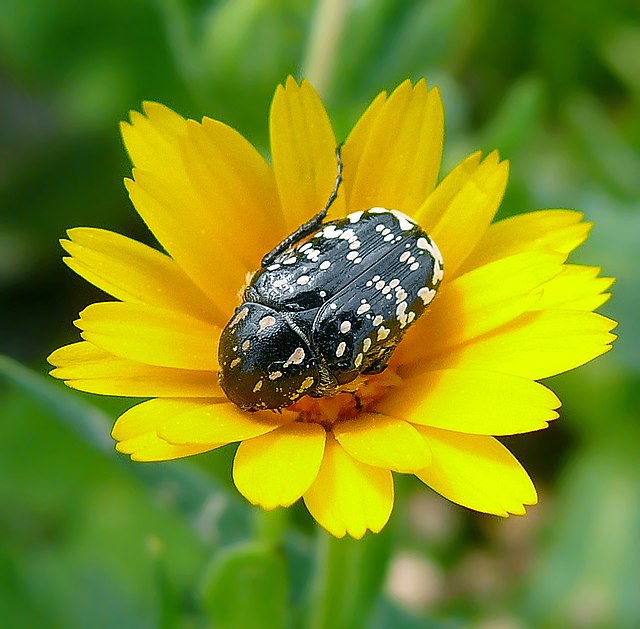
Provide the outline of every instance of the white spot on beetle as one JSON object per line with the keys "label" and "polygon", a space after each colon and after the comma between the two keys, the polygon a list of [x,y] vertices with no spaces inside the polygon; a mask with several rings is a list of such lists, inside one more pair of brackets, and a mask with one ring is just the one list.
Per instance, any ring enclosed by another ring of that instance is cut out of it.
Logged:
{"label": "white spot on beetle", "polygon": [[402,253],[399,259],[399,261],[403,263],[407,261],[411,254],[407,251],[406,251]]}
{"label": "white spot on beetle", "polygon": [[425,306],[429,304],[432,301],[436,294],[436,291],[427,287],[424,287],[419,290],[417,294],[422,300]]}
{"label": "white spot on beetle", "polygon": [[303,275],[297,278],[297,284],[301,285],[305,285],[309,283],[310,279],[311,278],[307,275]]}
{"label": "white spot on beetle", "polygon": [[397,210],[391,210],[391,212],[397,219],[401,230],[406,231],[412,230],[415,224],[408,216]]}
{"label": "white spot on beetle", "polygon": [[240,322],[246,318],[249,313],[249,309],[247,307],[243,307],[234,318],[231,323],[232,327],[236,325]]}
{"label": "white spot on beetle", "polygon": [[301,364],[305,357],[305,353],[304,348],[298,347],[287,360],[283,365],[284,369],[288,367],[292,364]]}
{"label": "white spot on beetle", "polygon": [[376,326],[380,325],[383,321],[384,319],[382,315],[379,314],[375,316],[375,317],[373,320],[373,325]]}
{"label": "white spot on beetle", "polygon": [[343,232],[343,230],[335,228],[335,225],[329,225],[325,227],[322,233],[324,237],[329,239],[336,238],[340,237]]}
{"label": "white spot on beetle", "polygon": [[358,211],[351,214],[347,217],[349,219],[350,223],[355,223],[359,222],[359,221],[362,216],[364,212],[362,211]]}
{"label": "white spot on beetle", "polygon": [[281,288],[287,285],[287,281],[285,278],[282,278],[275,280],[273,284],[274,288]]}
{"label": "white spot on beetle", "polygon": [[376,226],[375,230],[378,232],[379,232],[386,228],[385,227],[384,224],[380,223]]}
{"label": "white spot on beetle", "polygon": [[331,267],[331,262],[327,260],[325,260],[319,265],[320,270],[326,270]]}
{"label": "white spot on beetle", "polygon": [[268,376],[271,381],[275,380],[281,377],[283,374],[281,371],[277,370],[278,371],[270,372]]}
{"label": "white spot on beetle", "polygon": [[346,259],[352,261],[359,257],[359,253],[356,251],[351,251],[346,255]]}
{"label": "white spot on beetle", "polygon": [[269,271],[274,271],[280,268],[280,264],[276,264],[278,263],[268,266],[267,269]]}
{"label": "white spot on beetle", "polygon": [[375,284],[375,288],[378,290],[380,290],[385,287],[385,282],[384,280],[380,280]]}
{"label": "white spot on beetle", "polygon": [[386,235],[383,240],[386,242],[389,242],[394,239],[394,235],[391,233],[390,233]]}
{"label": "white spot on beetle", "polygon": [[397,306],[396,311],[396,315],[399,319],[400,318],[404,315],[407,308],[407,301],[403,301]]}
{"label": "white spot on beetle", "polygon": [[358,308],[356,312],[359,316],[369,311],[371,307],[369,303],[362,303]]}
{"label": "white spot on beetle", "polygon": [[259,321],[259,327],[258,334],[262,332],[267,328],[276,324],[276,320],[273,316],[269,315],[268,315],[264,317]]}
{"label": "white spot on beetle", "polygon": [[364,339],[363,346],[363,352],[367,353],[372,344],[372,342],[370,338],[368,337]]}
{"label": "white spot on beetle", "polygon": [[390,287],[393,288],[397,287],[400,283],[400,282],[397,278],[393,278],[389,284]]}
{"label": "white spot on beetle", "polygon": [[351,325],[350,321],[346,320],[341,323],[340,328],[340,332],[343,333],[347,333],[351,330]]}
{"label": "white spot on beetle", "polygon": [[246,352],[250,347],[251,341],[248,339],[246,339],[242,344],[242,350]]}
{"label": "white spot on beetle", "polygon": [[416,242],[418,248],[424,250],[429,250],[430,248],[429,244],[426,238],[422,237],[421,237],[417,240],[417,244]]}
{"label": "white spot on beetle", "polygon": [[415,263],[411,264],[410,269],[412,271],[416,271],[420,266],[421,265],[417,262],[413,262]]}
{"label": "white spot on beetle", "polygon": [[391,330],[382,326],[378,329],[377,334],[377,341],[381,341],[387,338]]}
{"label": "white spot on beetle", "polygon": [[354,365],[357,369],[358,368],[361,366],[363,359],[363,355],[362,353],[358,353],[354,361]]}
{"label": "white spot on beetle", "polygon": [[237,359],[232,360],[229,367],[234,368],[240,364],[241,360],[240,358],[235,358]]}
{"label": "white spot on beetle", "polygon": [[343,341],[338,344],[336,351],[336,357],[340,358],[341,357],[342,357],[346,349],[346,343]]}
{"label": "white spot on beetle", "polygon": [[291,265],[296,263],[297,259],[296,257],[289,257],[283,261],[283,264],[287,265]]}
{"label": "white spot on beetle", "polygon": [[308,242],[299,247],[299,251],[302,252],[303,252],[312,247],[312,243]]}

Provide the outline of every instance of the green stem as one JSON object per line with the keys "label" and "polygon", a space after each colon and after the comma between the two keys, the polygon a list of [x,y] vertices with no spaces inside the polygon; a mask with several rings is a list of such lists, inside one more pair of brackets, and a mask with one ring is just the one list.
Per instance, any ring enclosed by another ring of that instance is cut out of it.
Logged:
{"label": "green stem", "polygon": [[315,13],[302,66],[302,73],[314,86],[317,91],[322,97],[326,98],[326,93],[331,79],[339,44],[344,27],[346,14],[349,4],[348,0],[319,0]]}
{"label": "green stem", "polygon": [[387,564],[391,549],[391,536],[388,531],[377,535],[368,534],[361,540],[355,540],[350,538],[338,539],[332,537],[323,531],[319,531],[316,549],[316,573],[312,588],[307,629],[354,629],[358,627],[366,626],[385,579]]}
{"label": "green stem", "polygon": [[279,508],[269,511],[257,508],[254,522],[255,526],[254,539],[268,546],[277,546],[281,544],[285,536],[288,527],[289,519],[289,509],[283,508]]}

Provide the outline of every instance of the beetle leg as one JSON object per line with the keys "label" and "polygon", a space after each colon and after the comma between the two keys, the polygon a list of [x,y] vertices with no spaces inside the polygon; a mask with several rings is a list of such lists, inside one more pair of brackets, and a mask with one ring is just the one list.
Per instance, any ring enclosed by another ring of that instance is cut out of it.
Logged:
{"label": "beetle leg", "polygon": [[341,144],[336,148],[337,170],[337,174],[334,187],[324,208],[282,241],[272,250],[263,257],[261,264],[263,268],[269,266],[279,254],[309,235],[319,228],[325,218],[330,207],[337,197],[339,187],[342,181],[342,173]]}

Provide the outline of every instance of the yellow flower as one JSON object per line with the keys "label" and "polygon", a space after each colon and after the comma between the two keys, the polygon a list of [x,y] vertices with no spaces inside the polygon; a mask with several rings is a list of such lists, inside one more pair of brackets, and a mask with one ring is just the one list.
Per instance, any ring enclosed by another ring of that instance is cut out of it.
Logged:
{"label": "yellow flower", "polygon": [[146,103],[121,129],[135,168],[126,186],[137,210],[166,253],[105,230],[73,228],[61,243],[70,256],[64,259],[73,270],[117,300],[87,306],[76,323],[83,340],[52,353],[53,375],[76,389],[100,394],[152,398],[123,413],[112,430],[119,451],[138,461],[168,460],[208,451],[229,443],[240,442],[232,469],[236,487],[252,503],[267,509],[290,505],[302,497],[312,516],[333,535],[360,537],[368,530],[380,531],[389,518],[394,500],[393,472],[413,474],[448,499],[475,510],[500,515],[521,514],[538,499],[526,471],[495,437],[542,429],[558,416],[559,399],[537,380],[574,368],[609,350],[614,322],[592,312],[606,300],[610,279],[598,277],[598,268],[564,264],[568,254],[586,239],[590,226],[577,211],[541,210],[491,224],[507,183],[508,168],[495,152],[482,159],[479,152],[469,156],[436,186],[442,151],[443,113],[438,89],[428,90],[424,81],[403,83],[389,96],[380,93],[359,120],[343,145],[344,182],[328,219],[376,206],[399,209],[422,225],[442,250],[446,271],[441,290],[425,315],[407,332],[385,373],[367,378],[359,390],[360,407],[349,393],[323,399],[305,398],[282,412],[244,412],[226,399],[218,383],[217,339],[239,303],[240,290],[265,253],[325,205],[336,177],[335,138],[326,111],[311,85],[290,79],[275,92],[270,117],[272,166],[237,132],[216,120],[188,121],[160,104]]}

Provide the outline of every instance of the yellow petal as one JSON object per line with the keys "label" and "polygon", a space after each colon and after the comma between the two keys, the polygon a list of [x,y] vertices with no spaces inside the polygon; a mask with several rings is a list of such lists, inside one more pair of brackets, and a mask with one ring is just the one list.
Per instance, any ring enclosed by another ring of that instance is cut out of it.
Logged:
{"label": "yellow petal", "polygon": [[72,388],[96,394],[132,397],[187,397],[226,398],[219,385],[216,373],[209,371],[196,371],[152,366],[118,357],[106,352],[87,342],[81,342],[59,348],[49,356],[48,361],[58,368],[49,372],[52,376],[65,381],[66,385]]}
{"label": "yellow petal", "polygon": [[295,420],[298,415],[287,411],[280,413],[266,411],[251,413],[241,410],[232,403],[217,403],[219,404],[202,405],[192,411],[176,416],[168,416],[157,428],[158,435],[163,439],[174,444],[196,445],[209,443],[224,444],[253,438],[265,434]]}
{"label": "yellow petal", "polygon": [[[226,321],[237,304],[236,295],[244,283],[246,272],[256,270],[255,262],[263,252],[252,246],[251,239],[265,238],[262,244],[265,248],[278,237],[279,212],[271,172],[257,152],[234,131],[224,125],[208,120],[202,125],[184,120],[166,108],[146,104],[146,116],[132,112],[130,124],[122,124],[123,138],[136,167],[134,171],[135,181],[126,180],[127,189],[138,212],[167,252],[217,307],[220,324]],[[238,220],[251,226],[254,235],[248,235],[249,246],[237,246],[245,242],[239,235]]]}
{"label": "yellow petal", "polygon": [[591,223],[581,222],[584,214],[574,211],[557,209],[559,210],[543,210],[526,213],[505,219],[492,224],[480,240],[463,267],[465,271],[501,258],[524,252],[537,250],[541,251],[550,250],[568,254],[586,239],[591,228]]}
{"label": "yellow petal", "polygon": [[135,181],[125,179],[125,184],[138,213],[168,253],[215,305],[218,313],[217,321],[226,323],[237,304],[237,292],[244,285],[246,273],[251,270],[243,264],[237,252],[227,247],[226,233],[221,236],[221,223],[213,224],[215,217],[207,217],[209,212],[190,196],[191,190],[185,185],[173,187],[168,180],[146,171],[134,170]]}
{"label": "yellow petal", "polygon": [[148,433],[156,433],[158,427],[168,420],[171,420],[179,415],[198,410],[220,402],[219,400],[206,399],[198,400],[192,400],[179,398],[169,399],[152,399],[133,406],[122,414],[115,423],[111,435],[115,441],[127,441]]}
{"label": "yellow petal", "polygon": [[453,431],[484,435],[507,435],[527,432],[547,427],[548,422],[559,417],[555,409],[561,405],[555,394],[541,384],[527,379],[505,374],[476,370],[449,369],[428,372],[404,381],[402,388],[397,389],[376,404],[376,410],[413,423],[441,428]]}
{"label": "yellow petal", "polygon": [[399,472],[416,472],[429,464],[431,458],[429,449],[424,440],[414,427],[400,419],[372,413],[361,413],[357,418],[335,424],[333,428],[333,432],[340,445],[353,457],[362,463]]}
{"label": "yellow petal", "polygon": [[218,446],[213,445],[197,446],[178,446],[170,444],[162,440],[154,432],[149,432],[136,437],[132,439],[120,442],[116,444],[116,450],[124,454],[128,454],[133,461],[142,462],[154,462],[172,460],[191,456],[212,450]]}
{"label": "yellow petal", "polygon": [[476,154],[469,157],[445,178],[417,211],[416,220],[422,224],[438,246],[444,257],[445,279],[450,280],[454,278],[458,269],[475,247],[491,222],[502,200],[508,177],[508,162],[499,162],[497,153],[493,152],[484,161],[478,164]]}
{"label": "yellow petal", "polygon": [[169,183],[176,185],[184,185],[185,174],[180,154],[180,140],[186,136],[186,120],[162,104],[147,102],[143,104],[146,116],[134,111],[130,112],[130,124],[126,122],[121,123],[121,131],[126,148],[134,165],[138,168],[162,175]]}
{"label": "yellow petal", "polygon": [[[325,206],[333,189],[337,175],[336,142],[329,118],[319,97],[311,85],[304,80],[299,87],[293,78],[289,76],[284,87],[280,85],[276,90],[270,111],[270,133],[272,158],[279,196],[284,215],[287,234],[291,232],[318,212]],[[331,213],[335,216],[342,216],[344,212],[344,201],[340,196],[333,205]]]}
{"label": "yellow petal", "polygon": [[443,113],[440,95],[437,87],[428,92],[426,83],[422,79],[413,87],[408,80],[401,84],[385,102],[384,96],[379,96],[357,125],[344,145],[345,187],[349,212],[381,206],[413,214],[433,189],[438,175],[441,159],[443,136]]}
{"label": "yellow petal", "polygon": [[534,486],[526,472],[509,451],[496,440],[490,437],[462,434],[433,428],[417,427],[430,446],[433,453],[432,464],[417,474],[418,478],[449,500],[474,510],[507,517],[510,513],[521,515],[525,513],[524,505],[532,505],[537,503],[537,496]]}
{"label": "yellow petal", "polygon": [[124,358],[156,366],[198,370],[218,370],[217,349],[221,329],[183,314],[148,306],[119,302],[104,302],[91,305],[81,312],[80,319],[74,323],[83,331],[83,338],[104,350]]}
{"label": "yellow petal", "polygon": [[63,258],[67,265],[88,281],[117,299],[133,303],[150,305],[177,311],[207,321],[215,320],[216,310],[205,296],[171,258],[143,244],[110,231],[88,228],[76,228],[68,231],[70,240],[61,240],[62,247],[73,257]]}
{"label": "yellow petal", "polygon": [[379,532],[389,519],[393,507],[394,493],[392,475],[390,471],[365,465],[352,457],[328,434],[325,453],[317,478],[303,497],[309,511],[319,524],[333,535],[340,538],[347,534],[359,540],[367,530]]}
{"label": "yellow petal", "polygon": [[469,341],[514,319],[531,307],[540,299],[543,285],[562,272],[565,255],[551,252],[529,252],[496,261],[458,277],[450,283],[443,287],[431,305],[428,312],[410,331],[399,349],[398,359],[402,362],[420,362],[449,348]]}
{"label": "yellow petal", "polygon": [[185,167],[195,192],[203,206],[211,209],[218,227],[217,242],[223,242],[225,248],[236,251],[245,268],[255,270],[259,268],[261,257],[280,240],[285,229],[273,172],[264,159],[250,143],[236,131],[221,122],[204,117],[202,125],[191,120],[187,122],[187,138],[183,144],[182,154]]}
{"label": "yellow petal", "polygon": [[318,473],[324,452],[326,433],[322,425],[311,423],[293,422],[264,435],[241,443],[236,453],[233,468],[234,483],[242,495],[254,505],[259,505],[268,510],[281,506],[289,506],[298,500],[314,481]]}
{"label": "yellow petal", "polygon": [[577,311],[549,310],[524,314],[516,320],[489,334],[422,363],[414,363],[402,368],[401,375],[405,377],[430,370],[452,368],[487,370],[510,374],[536,380],[552,376],[577,367],[609,351],[615,336],[608,332],[618,324],[596,313]]}
{"label": "yellow petal", "polygon": [[596,267],[573,265],[566,265],[561,274],[545,284],[541,299],[531,306],[531,310],[557,309],[593,311],[608,300],[610,294],[604,293],[614,282],[614,278],[598,277],[600,269]]}

